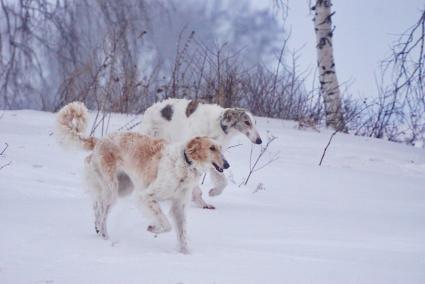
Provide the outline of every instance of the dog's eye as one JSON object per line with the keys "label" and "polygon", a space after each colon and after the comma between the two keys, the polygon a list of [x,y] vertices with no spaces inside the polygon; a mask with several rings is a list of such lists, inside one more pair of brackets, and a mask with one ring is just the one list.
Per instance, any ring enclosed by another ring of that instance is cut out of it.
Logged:
{"label": "dog's eye", "polygon": [[210,149],[212,151],[216,151],[216,147],[215,146],[211,146]]}
{"label": "dog's eye", "polygon": [[251,126],[251,123],[249,121],[245,121],[245,123],[247,126]]}

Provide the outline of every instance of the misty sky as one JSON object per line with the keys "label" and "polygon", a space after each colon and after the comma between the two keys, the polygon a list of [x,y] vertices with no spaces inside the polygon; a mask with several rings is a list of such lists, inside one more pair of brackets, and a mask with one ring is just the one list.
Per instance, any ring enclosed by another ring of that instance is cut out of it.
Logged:
{"label": "misty sky", "polygon": [[[420,9],[425,9],[425,0],[420,0],[333,0],[333,9],[336,13],[332,20],[336,28],[334,38],[336,68],[340,83],[351,82],[349,90],[352,94],[367,97],[376,96],[376,88],[374,76],[380,61],[390,54],[390,45],[396,39],[396,35],[404,31],[418,20],[420,15]],[[287,20],[287,26],[292,29],[292,35],[290,41],[290,45],[292,49],[303,47],[299,63],[302,68],[314,67],[316,60],[315,37],[311,14],[308,9],[308,0],[289,0],[289,16]],[[259,6],[271,4],[263,0],[254,0]]]}

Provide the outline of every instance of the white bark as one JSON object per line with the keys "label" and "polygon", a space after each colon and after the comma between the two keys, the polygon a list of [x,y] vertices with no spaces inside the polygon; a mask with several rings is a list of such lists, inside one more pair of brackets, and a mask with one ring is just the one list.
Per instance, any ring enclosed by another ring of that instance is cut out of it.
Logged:
{"label": "white bark", "polygon": [[319,76],[321,93],[323,97],[326,115],[326,125],[338,130],[343,131],[345,130],[345,125],[341,100],[341,95],[339,85],[336,74],[332,41],[333,32],[332,25],[331,0],[316,0],[315,6],[311,9],[315,11],[314,23],[316,35]]}

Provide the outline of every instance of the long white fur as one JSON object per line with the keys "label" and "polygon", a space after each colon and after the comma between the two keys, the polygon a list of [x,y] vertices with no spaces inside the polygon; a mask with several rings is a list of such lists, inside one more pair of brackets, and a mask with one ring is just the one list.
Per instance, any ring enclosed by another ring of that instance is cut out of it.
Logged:
{"label": "long white fur", "polygon": [[171,230],[170,222],[159,206],[158,201],[172,200],[171,213],[176,226],[181,253],[188,253],[185,210],[193,188],[198,185],[201,174],[209,166],[193,161],[190,165],[185,161],[183,153],[187,144],[183,143],[165,144],[158,166],[157,175],[153,182],[149,183],[144,179],[139,170],[132,162],[135,153],[129,152],[124,152],[121,159],[125,162],[120,163],[116,173],[122,173],[128,176],[131,182],[120,180],[119,175],[107,173],[101,165],[101,147],[116,147],[122,134],[113,134],[105,138],[90,141],[92,146],[83,145],[89,138],[81,131],[86,128],[88,112],[84,105],[79,103],[71,103],[63,108],[58,114],[57,129],[60,141],[87,149],[92,148],[92,152],[85,160],[85,174],[89,186],[88,190],[93,199],[95,215],[95,223],[96,231],[104,238],[108,238],[107,227],[107,217],[112,207],[122,192],[130,192],[134,189],[137,195],[140,207],[145,214],[153,221],[148,230],[156,234],[162,233]]}
{"label": "long white fur", "polygon": [[[141,133],[164,139],[168,141],[186,141],[192,137],[198,136],[205,137],[209,137],[213,139],[223,146],[227,146],[233,137],[240,133],[236,130],[230,127],[227,134],[220,128],[220,121],[225,109],[215,104],[199,104],[196,111],[188,117],[186,115],[186,108],[190,101],[186,99],[178,99],[170,98],[154,104],[145,111],[140,129]],[[173,109],[173,113],[171,121],[165,120],[161,115],[161,110],[167,105],[172,105]],[[248,135],[248,137],[254,144],[259,135],[255,128]],[[250,116],[253,123],[255,120],[251,113],[245,112]]]}
{"label": "long white fur", "polygon": [[[200,103],[195,111],[188,118],[186,115],[186,109],[190,101],[186,99],[177,99],[171,98],[156,103],[150,107],[145,111],[140,129],[141,133],[164,139],[171,142],[185,141],[191,137],[200,136],[210,137],[219,143],[223,148],[226,147],[234,136],[241,133],[233,128],[228,128],[226,134],[221,127],[220,122],[226,109],[214,104],[204,104]],[[216,196],[222,193],[227,184],[227,180],[223,174],[220,174],[213,170],[210,170],[210,176],[213,182],[214,186],[209,192],[209,196]],[[194,188],[192,199],[200,208],[214,209],[214,206],[205,202],[202,197],[202,192],[199,185]],[[173,114],[170,121],[161,116],[161,111],[166,105],[171,105],[173,109]],[[260,136],[254,126],[251,131],[244,133],[254,144]],[[251,112],[245,111],[254,125],[255,120]]]}

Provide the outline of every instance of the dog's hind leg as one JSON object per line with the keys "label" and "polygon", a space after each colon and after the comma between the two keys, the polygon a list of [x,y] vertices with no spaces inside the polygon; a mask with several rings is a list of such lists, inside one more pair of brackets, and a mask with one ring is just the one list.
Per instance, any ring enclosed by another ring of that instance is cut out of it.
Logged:
{"label": "dog's hind leg", "polygon": [[[93,200],[93,208],[95,221],[94,222],[96,234],[101,235],[104,212],[103,199],[102,197],[104,188],[103,188],[101,180],[100,173],[97,166],[93,161],[93,156],[89,155],[85,160],[85,175],[87,186],[87,191],[91,196]],[[102,237],[105,238],[106,234]]]}
{"label": "dog's hind leg", "polygon": [[106,200],[98,199],[100,200],[95,201],[93,207],[95,214],[95,227],[96,233],[104,239],[108,239],[109,238],[107,230],[107,218],[111,208],[112,204],[110,201]]}
{"label": "dog's hind leg", "polygon": [[175,223],[178,242],[179,242],[179,248],[180,252],[184,254],[188,254],[189,252],[187,241],[186,224],[185,208],[185,204],[180,200],[174,200],[171,207],[171,212]]}
{"label": "dog's hind leg", "polygon": [[116,201],[118,196],[118,180],[116,176],[110,175],[109,176],[103,175],[94,166],[96,174],[96,180],[92,182],[92,185],[95,189],[93,196],[94,199],[93,206],[95,218],[95,227],[96,233],[104,239],[109,239],[107,228],[107,221],[109,213],[112,207]]}
{"label": "dog's hind leg", "polygon": [[108,216],[112,207],[116,201],[116,194],[108,194],[107,196],[103,196],[99,198],[94,202],[94,206],[93,206],[95,213],[95,227],[96,233],[104,239],[108,239],[109,237],[107,227],[107,222]]}
{"label": "dog's hind leg", "polygon": [[102,190],[98,192],[95,202],[95,216],[97,216],[96,223],[96,231],[103,239],[108,239],[107,224],[107,219],[111,208],[116,201],[119,194],[119,181],[117,168],[121,157],[117,156],[118,151],[115,146],[108,144],[104,144],[102,148],[99,151],[98,158],[94,164],[93,169],[95,170],[98,184],[100,185]]}
{"label": "dog's hind leg", "polygon": [[147,230],[155,234],[167,232],[171,231],[171,225],[167,218],[161,209],[158,202],[155,200],[151,194],[142,194],[139,198],[139,203],[143,212],[152,222],[152,224],[148,226]]}
{"label": "dog's hind leg", "polygon": [[202,197],[202,192],[200,187],[198,186],[197,186],[193,189],[192,194],[192,201],[199,207],[205,209],[214,209],[216,208],[212,205],[205,202]]}
{"label": "dog's hind leg", "polygon": [[92,184],[90,189],[96,192],[91,192],[93,199],[93,208],[95,220],[94,224],[96,233],[104,239],[108,239],[107,226],[107,217],[112,206],[115,200],[111,198],[105,198],[104,194],[102,191],[102,187],[97,184]]}
{"label": "dog's hind leg", "polygon": [[209,195],[212,196],[216,196],[221,194],[226,186],[227,186],[227,181],[226,177],[222,174],[218,173],[216,170],[212,169],[210,171],[210,176],[214,185],[214,187],[209,191]]}
{"label": "dog's hind leg", "polygon": [[85,175],[88,187],[88,191],[93,199],[93,207],[95,219],[95,230],[98,235],[105,239],[108,239],[107,226],[107,218],[111,208],[118,196],[118,179],[113,168],[110,165],[108,169],[103,162],[99,161],[95,155],[91,154],[85,160]]}

